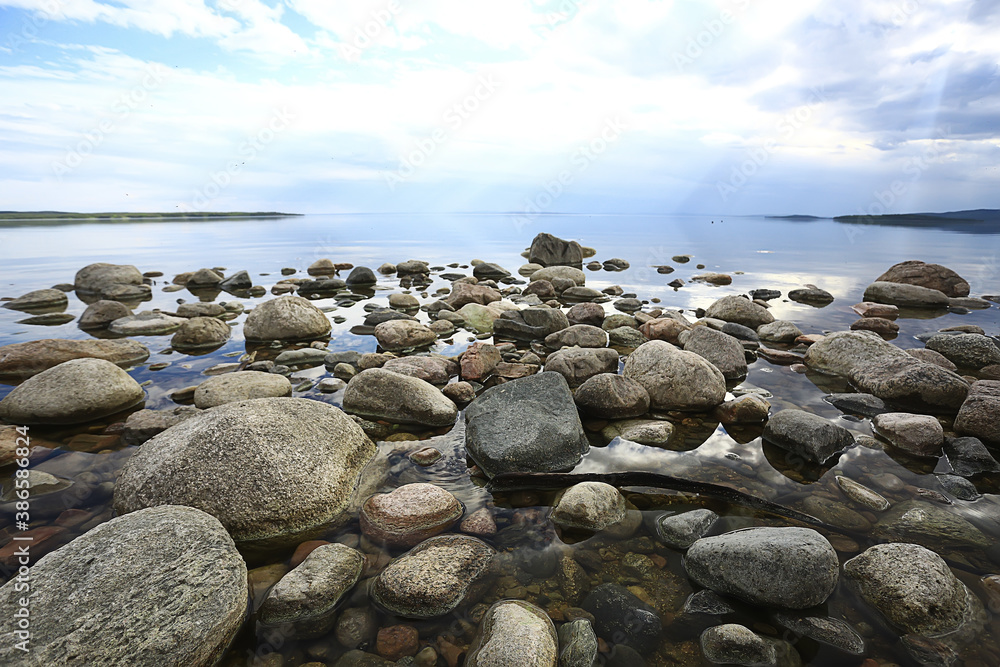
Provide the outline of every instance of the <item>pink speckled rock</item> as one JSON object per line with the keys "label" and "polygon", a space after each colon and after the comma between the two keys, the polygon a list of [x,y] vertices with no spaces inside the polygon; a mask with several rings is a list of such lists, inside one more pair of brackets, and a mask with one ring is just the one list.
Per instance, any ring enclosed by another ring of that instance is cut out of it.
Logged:
{"label": "pink speckled rock", "polygon": [[426,539],[445,531],[461,518],[464,510],[460,502],[449,492],[433,484],[417,483],[402,486],[389,493],[373,495],[363,503],[360,514],[360,525],[363,533],[374,541],[382,542],[391,547],[412,547]]}

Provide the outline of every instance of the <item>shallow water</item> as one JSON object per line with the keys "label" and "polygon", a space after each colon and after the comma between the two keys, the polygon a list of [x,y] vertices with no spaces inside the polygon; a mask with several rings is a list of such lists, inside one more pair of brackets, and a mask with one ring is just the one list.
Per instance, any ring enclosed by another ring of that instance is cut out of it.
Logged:
{"label": "shallow water", "polygon": [[[227,275],[243,269],[268,290],[281,278],[281,267],[297,267],[299,278],[316,258],[369,266],[418,258],[439,267],[458,262],[467,275],[473,257],[500,264],[513,272],[525,261],[519,254],[541,230],[597,248],[596,259],[625,258],[632,266],[624,272],[587,271],[587,285],[601,289],[615,284],[663,307],[691,311],[724,296],[762,287],[786,292],[812,282],[837,298],[823,309],[780,299],[771,302],[774,317],[794,321],[805,334],[846,329],[858,317],[848,308],[861,300],[865,286],[892,264],[909,258],[942,263],[970,281],[973,295],[1000,293],[999,235],[755,218],[543,215],[526,225],[504,215],[354,215],[235,221],[92,224],[0,228],[0,298],[72,281],[76,270],[95,261],[134,264],[142,271],[163,271],[164,277],[154,279],[153,299],[136,309],[174,309],[180,300],[198,301],[189,291],[162,292],[175,274],[211,266],[226,267]],[[930,462],[894,452],[854,447],[831,469],[806,469],[761,443],[754,430],[729,433],[719,425],[695,420],[681,426],[682,436],[668,451],[619,440],[592,449],[575,472],[643,470],[720,483],[805,511],[809,497],[844,502],[833,477],[841,472],[883,493],[893,503],[912,498],[917,487],[943,492]],[[516,553],[593,552],[578,559],[592,564],[590,579],[640,585],[666,621],[675,617],[693,585],[685,577],[679,553],[660,544],[645,526],[626,540],[609,540],[600,535],[569,546],[553,532],[544,515],[553,494],[518,492],[491,496],[467,475],[460,426],[451,432],[416,432],[446,454],[438,463],[422,469],[406,459],[407,442],[381,442],[391,469],[385,489],[411,482],[432,480],[456,494],[470,511],[487,504],[494,508],[500,532],[495,543]],[[107,423],[67,429],[32,429],[33,441],[52,447],[34,454],[32,468],[72,481],[57,509],[74,509],[69,526],[49,539],[49,550],[111,517],[110,494],[115,476],[129,453],[113,437],[100,437]],[[136,338],[151,349],[150,359],[129,373],[147,389],[146,408],[173,408],[170,391],[200,382],[211,365],[235,362],[246,350],[239,317],[229,342],[209,354],[193,357],[169,350],[169,336]],[[744,385],[771,392],[772,412],[794,406],[831,418],[858,434],[871,434],[868,422],[847,419],[821,399],[831,388],[829,379],[760,360],[753,364]],[[277,651],[290,666],[318,659],[332,664],[344,649],[332,638],[300,642],[248,627],[224,664],[245,664]],[[646,517],[664,510],[707,506],[724,516],[714,533],[750,525],[785,525],[784,521],[717,500],[635,488],[625,494]],[[558,615],[573,598],[555,575],[512,566],[511,573],[497,580],[483,601],[522,596]],[[824,612],[869,629],[869,656],[883,663],[907,661],[893,635],[841,583]],[[375,338],[349,332],[364,319],[365,304],[387,305],[388,295],[401,289],[397,278],[381,278],[375,296],[346,308],[327,298],[314,303],[344,321],[335,323],[329,350],[375,351]],[[958,324],[977,324],[995,335],[1000,329],[1000,311],[995,307],[966,314],[906,313],[895,345],[921,347],[914,335]],[[696,640],[701,630],[717,621],[667,624],[665,639],[648,664],[705,664]],[[994,539],[1000,538],[997,479],[975,479],[984,497],[973,502],[956,500],[945,508],[966,518]],[[89,338],[72,323],[53,327],[17,323],[28,315],[0,308],[0,344],[47,338]],[[430,640],[443,634],[459,645],[467,644],[478,617],[474,610],[414,625]],[[994,619],[985,634],[962,654],[967,664],[1000,665],[1000,627]],[[949,557],[969,567],[958,575],[985,601],[978,576],[998,569],[983,553],[949,551]],[[857,664],[861,661],[785,633],[809,665]],[[730,618],[767,635],[781,637],[784,630],[769,617],[744,609]],[[834,539],[842,562],[872,543],[863,528]],[[722,288],[688,281],[692,275],[708,271],[730,273],[734,284]],[[434,351],[459,354],[474,336],[461,330]],[[321,366],[295,372],[292,386],[329,375]],[[311,388],[294,394],[339,405],[342,391],[327,395]],[[9,515],[0,515],[0,549],[13,531]],[[70,293],[69,313],[80,315],[86,306]],[[433,275],[428,295],[450,283]],[[330,536],[359,535],[356,522]],[[885,474],[898,478],[898,490],[885,490]],[[676,272],[661,276],[652,266],[674,265]],[[689,282],[678,290],[666,285],[677,276]],[[694,257],[687,265],[670,260],[683,253]],[[273,358],[277,350],[260,350],[256,359]],[[50,524],[59,513],[37,518],[38,525]],[[248,307],[273,295],[258,299],[238,299]],[[7,480],[14,469],[0,470],[0,479]],[[0,398],[11,388],[0,384]],[[216,301],[233,299],[223,292]]]}

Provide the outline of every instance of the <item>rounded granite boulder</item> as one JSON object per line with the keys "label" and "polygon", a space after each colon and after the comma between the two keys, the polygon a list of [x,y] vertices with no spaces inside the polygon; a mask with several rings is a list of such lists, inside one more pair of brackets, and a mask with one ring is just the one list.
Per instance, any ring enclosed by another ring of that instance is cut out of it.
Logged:
{"label": "rounded granite boulder", "polygon": [[164,665],[209,666],[217,663],[244,622],[248,603],[247,567],[219,520],[190,507],[163,506],[146,509],[109,520],[39,560],[30,570],[30,651],[19,650],[15,614],[26,594],[13,579],[0,589],[0,608],[9,611],[0,622],[0,663],[13,667],[51,665],[129,665],[139,667],[160,667]]}
{"label": "rounded granite boulder", "polygon": [[121,515],[151,506],[170,504],[194,506],[218,518],[244,552],[291,546],[312,538],[346,520],[360,472],[377,450],[358,425],[338,408],[318,401],[294,398],[262,398],[223,405],[204,412],[170,428],[143,444],[126,463],[114,491],[114,508]]}
{"label": "rounded granite boulder", "polygon": [[244,325],[244,335],[247,341],[256,342],[276,340],[302,340],[326,337],[333,326],[324,313],[305,298],[287,295],[261,303],[250,312]]}
{"label": "rounded granite boulder", "polygon": [[82,358],[69,360],[33,376],[16,387],[0,402],[0,418],[11,423],[29,425],[59,425],[84,423],[117,413],[142,403],[145,397],[142,387],[121,368],[104,359]]}

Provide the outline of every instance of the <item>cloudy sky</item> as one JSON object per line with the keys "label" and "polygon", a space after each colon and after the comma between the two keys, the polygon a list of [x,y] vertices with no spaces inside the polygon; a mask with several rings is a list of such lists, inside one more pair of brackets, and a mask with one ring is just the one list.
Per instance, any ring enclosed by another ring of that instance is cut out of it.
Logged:
{"label": "cloudy sky", "polygon": [[757,214],[893,212],[1000,207],[1000,0],[718,0],[504,0],[0,0],[0,210],[158,211],[277,210],[308,213],[454,211]]}

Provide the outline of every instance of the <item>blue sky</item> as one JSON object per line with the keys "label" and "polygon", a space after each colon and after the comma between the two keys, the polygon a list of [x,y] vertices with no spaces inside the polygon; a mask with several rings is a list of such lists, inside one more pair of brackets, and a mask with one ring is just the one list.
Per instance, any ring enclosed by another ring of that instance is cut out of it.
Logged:
{"label": "blue sky", "polygon": [[162,211],[273,210],[310,213],[444,211],[656,213],[755,214],[843,214],[1000,207],[1000,2],[978,0],[802,1],[724,0],[535,0],[496,2],[445,0],[0,0],[0,210]]}

